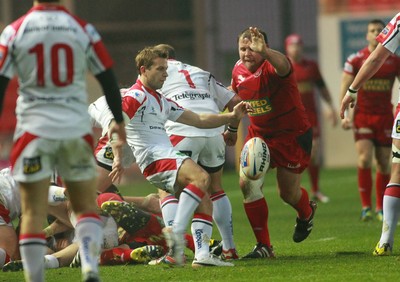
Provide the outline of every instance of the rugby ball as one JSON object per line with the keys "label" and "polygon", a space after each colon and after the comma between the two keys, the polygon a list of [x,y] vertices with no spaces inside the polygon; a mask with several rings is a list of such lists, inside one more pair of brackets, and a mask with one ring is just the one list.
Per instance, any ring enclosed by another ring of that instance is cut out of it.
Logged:
{"label": "rugby ball", "polygon": [[255,137],[248,140],[244,145],[242,149],[240,159],[240,163],[241,169],[245,176],[250,179],[255,180],[259,179],[264,176],[269,167],[270,163],[270,153],[267,145],[260,137]]}

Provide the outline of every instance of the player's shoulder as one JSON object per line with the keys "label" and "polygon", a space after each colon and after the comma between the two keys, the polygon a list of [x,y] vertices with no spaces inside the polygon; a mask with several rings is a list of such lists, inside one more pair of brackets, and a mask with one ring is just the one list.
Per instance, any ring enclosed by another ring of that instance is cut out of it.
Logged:
{"label": "player's shoulder", "polygon": [[136,100],[140,103],[143,103],[146,99],[146,93],[142,90],[138,88],[132,87],[132,88],[125,90],[123,95],[123,99],[127,99],[132,98]]}

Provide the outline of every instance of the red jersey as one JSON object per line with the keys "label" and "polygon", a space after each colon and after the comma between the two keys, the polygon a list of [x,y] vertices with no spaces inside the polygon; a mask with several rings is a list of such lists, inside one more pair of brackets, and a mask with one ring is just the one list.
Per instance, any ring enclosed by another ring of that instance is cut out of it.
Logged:
{"label": "red jersey", "polygon": [[240,59],[235,65],[232,74],[232,89],[239,95],[241,99],[250,103],[254,109],[254,112],[249,114],[250,123],[250,127],[259,134],[264,137],[274,137],[282,135],[289,135],[296,136],[302,134],[308,130],[310,126],[297,86],[293,72],[284,77],[277,75],[273,66],[267,60],[260,66],[256,72],[252,73],[243,65]]}
{"label": "red jersey", "polygon": [[303,59],[299,62],[292,61],[293,69],[296,78],[297,84],[298,89],[301,95],[302,101],[304,106],[308,112],[317,113],[317,108],[315,86],[320,84],[324,84],[320,71],[316,62],[307,59]]}
{"label": "red jersey", "polygon": [[[356,111],[369,114],[386,114],[393,111],[393,106],[391,102],[392,96],[392,89],[396,76],[400,75],[400,58],[395,55],[390,55],[379,70],[374,74],[372,78],[367,81],[362,88],[359,89],[356,107]],[[354,76],[356,76],[364,62],[371,53],[367,47],[354,54],[350,55],[347,60],[344,67],[344,72]]]}

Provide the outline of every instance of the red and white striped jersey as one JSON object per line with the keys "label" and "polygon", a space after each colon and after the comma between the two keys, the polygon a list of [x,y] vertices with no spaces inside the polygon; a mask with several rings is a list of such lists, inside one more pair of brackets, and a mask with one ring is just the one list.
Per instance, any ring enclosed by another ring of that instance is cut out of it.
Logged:
{"label": "red and white striped jersey", "polygon": [[[169,59],[168,62],[168,68],[167,70],[168,76],[161,89],[162,94],[169,99],[174,101],[184,108],[192,111],[196,113],[210,113],[217,114],[224,110],[225,107],[235,94],[224,86],[215,80],[214,76],[208,72],[196,67],[174,60]],[[168,134],[191,137],[208,137],[220,135],[224,131],[224,126],[208,129],[202,129],[176,122],[171,121],[167,121],[166,128]]]}
{"label": "red and white striped jersey", "polygon": [[395,16],[394,16],[384,29],[381,32],[377,37],[377,41],[381,43],[384,47],[393,53],[395,53],[396,49],[400,46],[400,13],[399,13]]}
{"label": "red and white striped jersey", "polygon": [[16,112],[18,119],[15,139],[24,131],[42,137],[52,139],[65,139],[79,137],[91,132],[91,127],[87,110],[86,73],[88,69],[95,75],[99,74],[112,66],[112,61],[103,44],[100,36],[92,25],[70,14],[64,7],[57,5],[36,5],[23,16],[5,28],[0,38],[0,75],[11,78],[16,73],[19,78],[19,94]]}

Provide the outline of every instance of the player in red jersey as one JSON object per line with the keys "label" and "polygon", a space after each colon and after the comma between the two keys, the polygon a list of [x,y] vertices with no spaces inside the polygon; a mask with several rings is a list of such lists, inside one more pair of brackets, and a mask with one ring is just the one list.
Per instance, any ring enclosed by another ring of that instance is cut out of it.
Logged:
{"label": "player in red jersey", "polygon": [[[300,242],[307,238],[313,227],[313,219],[317,203],[309,200],[308,192],[300,186],[301,174],[307,168],[310,159],[312,140],[312,130],[299,94],[290,61],[285,55],[268,47],[266,34],[256,28],[250,27],[242,32],[238,38],[238,48],[240,59],[235,65],[232,74],[232,89],[239,95],[241,99],[250,103],[254,110],[249,116],[250,124],[246,140],[256,136],[262,138],[268,145],[271,156],[271,167],[277,167],[277,181],[280,197],[297,211],[296,227],[293,236],[294,242]],[[250,180],[241,173],[240,178],[240,186],[244,196],[244,207],[257,241],[255,248],[243,258],[253,258],[274,257],[268,230],[268,207],[262,191],[264,179]]]}
{"label": "player in red jersey", "polygon": [[[366,221],[372,220],[371,201],[371,196],[373,184],[371,168],[373,159],[376,159],[376,175],[375,179],[376,193],[376,199],[375,214],[377,219],[382,221],[383,211],[383,195],[390,178],[391,132],[393,121],[392,89],[396,76],[400,76],[400,57],[391,54],[382,66],[359,90],[360,94],[355,108],[349,116],[342,120],[342,127],[347,130],[353,127],[356,150],[358,155],[357,167],[358,165],[358,188],[361,200],[362,207],[361,220]],[[341,98],[345,97],[346,92],[366,59],[376,48],[378,44],[376,37],[383,29],[385,25],[381,20],[375,19],[368,22],[366,37],[369,45],[358,52],[349,56],[345,64],[342,77],[341,94]]]}
{"label": "player in red jersey", "polygon": [[[381,237],[372,254],[379,256],[390,255],[393,247],[395,230],[398,222],[400,207],[400,103],[398,102],[392,130],[392,159],[391,174],[389,182],[385,190],[383,200],[383,220]],[[377,37],[378,45],[376,48],[365,61],[347,91],[341,103],[340,115],[343,120],[349,106],[353,108],[358,96],[361,100],[362,95],[357,95],[358,90],[376,73],[390,56],[397,50],[400,45],[400,13],[397,13]]]}
{"label": "player in red jersey", "polygon": [[[20,251],[24,266],[25,279],[29,281],[44,281],[44,262],[40,259],[46,252],[46,239],[41,227],[47,215],[48,183],[55,167],[66,185],[72,207],[78,218],[76,229],[77,242],[79,242],[82,260],[82,275],[84,281],[98,281],[98,256],[102,240],[102,223],[97,212],[95,200],[96,194],[95,185],[96,173],[93,152],[92,132],[87,111],[86,71],[90,70],[100,82],[115,120],[110,123],[109,134],[119,136],[120,140],[116,142],[120,147],[126,138],[122,114],[121,100],[117,83],[112,70],[112,61],[101,40],[100,36],[92,25],[72,15],[56,0],[35,0],[32,8],[23,16],[6,27],[0,36],[0,110],[8,82],[14,75],[14,70],[20,79],[16,112],[17,116],[17,124],[14,136],[14,144],[11,154],[11,161],[14,179],[20,184],[21,206],[23,217],[19,241]],[[115,162],[115,168],[119,169],[121,163]]]}
{"label": "player in red jersey", "polygon": [[297,84],[298,89],[301,95],[302,101],[305,108],[313,131],[313,136],[311,158],[308,168],[311,184],[311,190],[314,200],[318,200],[324,203],[329,202],[329,198],[320,191],[319,182],[319,174],[322,158],[321,153],[321,137],[319,105],[319,95],[328,106],[329,111],[328,116],[332,123],[333,128],[337,125],[337,114],[331,98],[330,93],[321,74],[318,66],[316,62],[310,59],[304,57],[303,50],[303,42],[301,37],[297,34],[290,34],[285,40],[286,53],[291,61]]}

